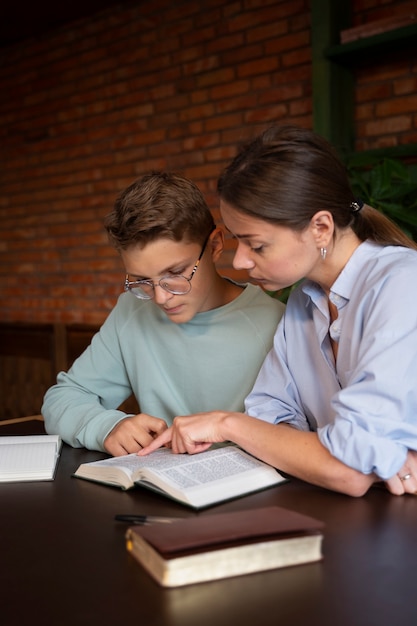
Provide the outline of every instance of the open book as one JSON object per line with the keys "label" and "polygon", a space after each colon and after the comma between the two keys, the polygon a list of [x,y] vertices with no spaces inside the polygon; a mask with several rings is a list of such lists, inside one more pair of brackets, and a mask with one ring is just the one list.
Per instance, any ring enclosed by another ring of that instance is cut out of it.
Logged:
{"label": "open book", "polygon": [[128,489],[136,485],[147,487],[193,508],[202,508],[275,485],[285,480],[275,469],[234,446],[224,446],[194,455],[173,454],[170,449],[162,448],[145,457],[140,457],[135,454],[112,458],[80,465],[74,476]]}
{"label": "open book", "polygon": [[280,507],[266,507],[252,510],[238,511],[181,519],[170,524],[152,524],[148,526],[131,526],[126,533],[126,548],[132,555],[159,584],[165,587],[174,587],[246,574],[321,560],[322,554],[323,523],[311,517]]}
{"label": "open book", "polygon": [[61,438],[57,435],[34,435],[30,436],[24,435],[22,436],[8,436],[0,437],[0,482],[15,482],[49,480],[53,480],[62,444]]}

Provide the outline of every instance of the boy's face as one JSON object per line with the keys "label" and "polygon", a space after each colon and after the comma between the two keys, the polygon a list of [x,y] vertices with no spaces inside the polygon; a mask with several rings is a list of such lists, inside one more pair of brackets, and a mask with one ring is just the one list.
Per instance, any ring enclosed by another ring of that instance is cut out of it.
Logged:
{"label": "boy's face", "polygon": [[179,324],[189,321],[198,313],[214,308],[216,300],[215,287],[217,274],[214,266],[211,246],[209,241],[202,257],[190,283],[191,287],[189,293],[178,295],[172,294],[161,287],[158,282],[162,277],[180,275],[189,279],[203,247],[197,243],[176,242],[168,239],[159,239],[147,244],[142,248],[135,246],[121,252],[121,257],[130,281],[143,280],[151,280],[154,284],[154,302],[162,309],[172,322]]}

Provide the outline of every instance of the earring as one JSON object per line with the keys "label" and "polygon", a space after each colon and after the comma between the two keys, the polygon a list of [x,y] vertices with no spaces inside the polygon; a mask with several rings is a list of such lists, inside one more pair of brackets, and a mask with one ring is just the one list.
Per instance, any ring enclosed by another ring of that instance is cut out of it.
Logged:
{"label": "earring", "polygon": [[320,252],[322,260],[324,261],[326,259],[327,253],[327,248],[320,248]]}

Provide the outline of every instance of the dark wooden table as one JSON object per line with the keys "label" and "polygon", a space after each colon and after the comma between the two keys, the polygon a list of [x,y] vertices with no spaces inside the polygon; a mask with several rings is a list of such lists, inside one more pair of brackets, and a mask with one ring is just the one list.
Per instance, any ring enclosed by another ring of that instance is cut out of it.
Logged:
{"label": "dark wooden table", "polygon": [[[128,492],[72,478],[72,474],[81,462],[93,461],[106,455],[84,450],[76,450],[64,445],[55,480],[50,482],[0,484],[0,572],[0,622],[2,626],[26,626],[37,623],[47,626],[76,626],[138,624],[142,626],[302,626],[413,626],[417,621],[417,496],[394,497],[377,487],[364,497],[357,499],[325,491],[295,480],[271,489],[197,513],[147,490],[139,488]],[[126,551],[124,540],[125,526],[114,521],[115,513],[129,513],[179,516],[208,515],[221,511],[243,510],[273,504],[286,507],[322,519],[326,525],[322,562],[174,589],[162,589],[150,578]],[[0,428],[0,435],[36,432],[42,429],[42,423]]]}

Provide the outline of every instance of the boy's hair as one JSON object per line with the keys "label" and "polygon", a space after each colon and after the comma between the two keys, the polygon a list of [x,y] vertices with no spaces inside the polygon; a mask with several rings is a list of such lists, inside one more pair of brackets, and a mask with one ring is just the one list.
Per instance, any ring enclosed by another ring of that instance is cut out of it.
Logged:
{"label": "boy's hair", "polygon": [[105,219],[104,225],[108,233],[110,241],[118,250],[125,250],[130,247],[138,245],[142,247],[152,241],[162,238],[178,241],[202,243],[215,226],[213,217],[200,190],[192,181],[176,173],[164,172],[153,172],[144,175],[126,188],[116,199],[113,210]]}

